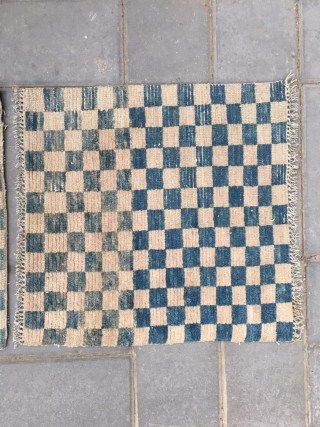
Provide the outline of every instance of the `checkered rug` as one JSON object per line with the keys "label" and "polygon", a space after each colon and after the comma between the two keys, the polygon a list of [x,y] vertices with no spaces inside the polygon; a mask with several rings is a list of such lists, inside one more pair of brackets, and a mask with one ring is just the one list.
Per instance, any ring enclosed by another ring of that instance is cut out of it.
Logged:
{"label": "checkered rug", "polygon": [[4,177],[3,160],[3,133],[4,129],[2,119],[2,106],[0,100],[0,350],[5,346],[7,335],[7,232],[6,209],[6,193]]}
{"label": "checkered rug", "polygon": [[290,229],[290,184],[287,178],[291,167],[289,137],[294,139],[289,117],[288,82],[280,81],[273,83],[213,85],[203,84],[141,85],[74,88],[44,88],[26,89],[18,92],[19,121],[24,127],[18,136],[21,176],[19,267],[19,297],[15,343],[30,345],[60,344],[70,346],[124,346],[197,341],[291,341],[294,335],[293,272],[294,255],[290,245],[295,244]]}

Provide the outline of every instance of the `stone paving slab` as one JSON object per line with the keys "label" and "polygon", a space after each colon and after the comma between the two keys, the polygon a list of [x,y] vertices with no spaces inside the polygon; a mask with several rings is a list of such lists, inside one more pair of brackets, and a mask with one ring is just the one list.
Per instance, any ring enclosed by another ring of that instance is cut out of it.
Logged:
{"label": "stone paving slab", "polygon": [[302,75],[303,81],[312,82],[318,82],[320,79],[320,29],[319,25],[320,19],[320,2],[317,0],[302,0],[302,17],[303,31],[302,33],[303,41],[302,45],[303,49],[303,62]]}

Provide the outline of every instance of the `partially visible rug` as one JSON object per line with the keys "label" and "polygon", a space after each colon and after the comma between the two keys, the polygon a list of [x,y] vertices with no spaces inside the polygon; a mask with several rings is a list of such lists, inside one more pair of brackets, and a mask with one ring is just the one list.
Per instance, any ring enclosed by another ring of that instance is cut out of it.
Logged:
{"label": "partially visible rug", "polygon": [[6,207],[6,192],[4,176],[4,143],[3,134],[4,128],[2,118],[2,106],[0,100],[0,349],[4,348],[6,344],[7,334],[7,230]]}
{"label": "partially visible rug", "polygon": [[19,183],[20,234],[18,260],[19,298],[16,319],[15,343],[28,345],[107,346],[124,346],[197,341],[290,341],[299,335],[301,316],[295,185],[297,131],[295,123],[297,102],[294,83],[288,80],[271,83],[214,85],[202,84],[142,85],[72,88],[37,88],[21,90],[17,92],[18,125],[21,129],[18,138],[20,172]]}

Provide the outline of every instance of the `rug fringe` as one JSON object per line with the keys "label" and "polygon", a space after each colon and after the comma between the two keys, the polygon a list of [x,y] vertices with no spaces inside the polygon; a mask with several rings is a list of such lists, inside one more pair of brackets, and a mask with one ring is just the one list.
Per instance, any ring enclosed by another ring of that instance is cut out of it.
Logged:
{"label": "rug fringe", "polygon": [[16,270],[17,286],[17,299],[14,326],[13,340],[15,347],[20,344],[23,344],[24,301],[25,293],[25,281],[26,276],[25,269],[25,244],[26,240],[25,233],[25,166],[24,143],[24,130],[25,126],[24,119],[24,89],[15,89],[15,120],[14,131],[17,153],[17,163],[18,173],[16,187],[18,222],[17,255],[16,254],[17,264]]}
{"label": "rug fringe", "polygon": [[299,239],[298,191],[299,148],[299,125],[298,121],[299,117],[298,89],[297,81],[291,72],[285,80],[286,94],[286,98],[288,105],[287,134],[288,152],[288,167],[287,174],[288,196],[288,215],[290,238],[290,255],[292,278],[293,323],[293,340],[300,340],[304,329],[304,291],[303,287],[301,263]]}

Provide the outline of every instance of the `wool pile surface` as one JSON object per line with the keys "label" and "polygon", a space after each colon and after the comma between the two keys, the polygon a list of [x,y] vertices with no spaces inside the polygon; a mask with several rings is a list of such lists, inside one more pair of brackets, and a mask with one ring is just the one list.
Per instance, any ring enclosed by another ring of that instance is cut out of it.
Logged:
{"label": "wool pile surface", "polygon": [[295,333],[295,225],[289,224],[294,218],[294,156],[289,157],[296,139],[290,116],[293,89],[287,80],[271,83],[214,85],[206,84],[138,85],[73,88],[36,88],[20,90],[17,94],[19,164],[19,203],[20,229],[18,263],[19,298],[16,319],[15,342],[23,345],[123,346],[200,341],[291,341]]}

